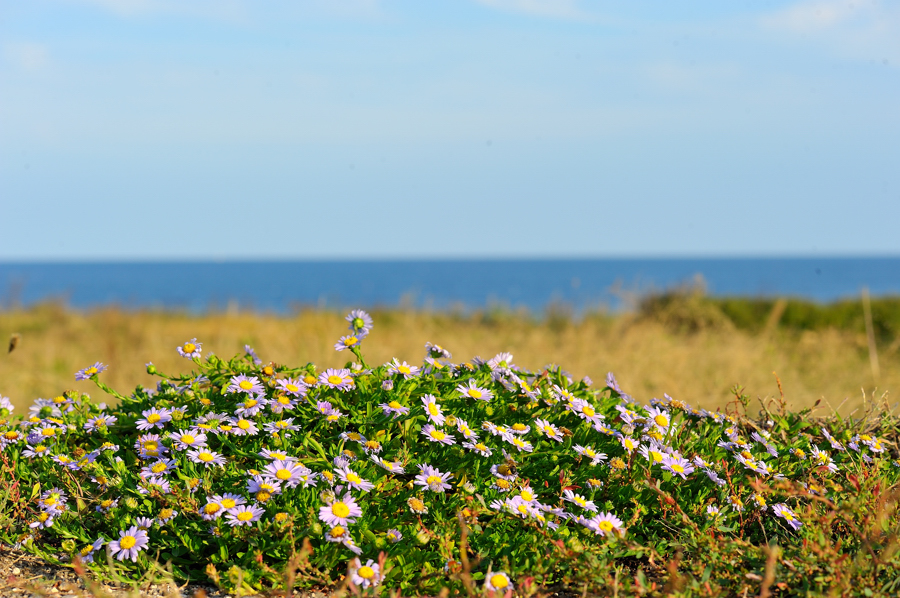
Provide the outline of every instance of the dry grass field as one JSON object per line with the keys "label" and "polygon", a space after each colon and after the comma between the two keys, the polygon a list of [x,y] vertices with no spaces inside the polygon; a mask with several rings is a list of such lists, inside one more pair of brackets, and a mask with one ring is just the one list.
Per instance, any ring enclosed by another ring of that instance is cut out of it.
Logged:
{"label": "dry grass field", "polygon": [[[900,356],[895,346],[885,348],[880,356],[880,379],[876,381],[870,362],[865,334],[834,329],[798,331],[770,327],[753,333],[714,319],[701,327],[674,326],[666,318],[635,314],[614,315],[595,314],[576,320],[562,313],[537,319],[524,314],[496,311],[465,314],[398,310],[374,311],[375,328],[362,347],[369,363],[382,363],[394,356],[412,362],[422,361],[425,342],[438,343],[452,351],[455,361],[478,355],[487,358],[503,350],[514,354],[516,363],[529,369],[558,362],[575,377],[591,376],[600,385],[608,371],[614,372],[623,388],[643,402],[666,393],[701,407],[723,407],[731,398],[729,388],[739,383],[748,394],[764,399],[779,394],[775,374],[780,377],[789,407],[797,409],[813,405],[818,399],[827,413],[831,405],[845,415],[863,404],[865,394],[871,400],[900,387]],[[190,365],[177,355],[175,347],[195,336],[203,343],[203,351],[229,358],[250,343],[264,360],[298,365],[311,361],[322,367],[343,364],[349,355],[333,351],[333,344],[346,331],[341,313],[313,309],[286,316],[246,313],[196,315],[148,311],[132,312],[110,307],[80,313],[54,303],[0,312],[0,341],[16,334],[21,336],[13,352],[0,352],[0,392],[21,409],[39,397],[49,398],[70,387],[89,392],[102,401],[91,383],[74,381],[73,372],[98,360],[111,366],[102,379],[121,391],[152,382],[143,365],[151,360],[163,372],[181,372]]]}

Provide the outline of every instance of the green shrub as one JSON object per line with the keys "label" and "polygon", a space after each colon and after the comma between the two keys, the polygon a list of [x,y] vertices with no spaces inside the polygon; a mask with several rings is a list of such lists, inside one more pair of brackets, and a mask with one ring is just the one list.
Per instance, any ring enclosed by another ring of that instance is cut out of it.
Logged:
{"label": "green shrub", "polygon": [[[534,373],[516,367],[510,354],[452,364],[448,351],[429,343],[421,366],[397,361],[370,368],[359,349],[372,324],[363,311],[348,315],[351,331],[335,345],[356,357],[341,370],[263,363],[252,350],[227,362],[210,353],[204,360],[196,338],[179,348],[197,371],[171,376],[146,367],[161,379],[156,390],[139,387],[127,397],[105,386],[99,362],[77,373],[120,401],[110,410],[80,392],[67,391],[53,400],[38,400],[24,419],[10,417],[11,402],[0,399],[4,540],[55,562],[85,562],[98,576],[137,580],[167,564],[178,579],[209,579],[231,591],[344,583],[356,591],[385,586],[431,594],[443,587],[471,593],[515,588],[525,595],[553,585],[607,592],[733,594],[791,587],[798,592],[898,592],[898,464],[887,449],[896,438],[896,421],[888,416],[872,420],[815,422],[808,414],[764,410],[759,420],[696,409],[669,397],[643,407],[622,392],[611,374],[599,388],[552,365]],[[750,401],[736,389],[735,408],[746,409]]]}

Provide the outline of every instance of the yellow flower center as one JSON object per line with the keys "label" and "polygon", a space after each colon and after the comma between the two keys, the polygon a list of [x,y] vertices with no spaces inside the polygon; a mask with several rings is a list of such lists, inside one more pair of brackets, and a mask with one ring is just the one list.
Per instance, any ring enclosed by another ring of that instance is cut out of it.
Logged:
{"label": "yellow flower center", "polygon": [[214,460],[216,458],[209,452],[203,452],[199,453],[198,458],[202,461],[206,462],[210,462]]}
{"label": "yellow flower center", "polygon": [[236,516],[236,518],[240,521],[248,521],[252,519],[253,517],[253,513],[248,511],[240,511]]}
{"label": "yellow flower center", "polygon": [[205,505],[204,510],[206,514],[211,515],[217,513],[221,508],[218,504],[212,503],[208,503],[210,504]]}
{"label": "yellow flower center", "polygon": [[91,366],[85,370],[85,374],[89,376],[93,375],[98,373],[98,369],[95,367]]}
{"label": "yellow flower center", "polygon": [[598,523],[598,528],[607,533],[611,532],[613,529],[613,524],[609,521],[604,520]]}
{"label": "yellow flower center", "polygon": [[595,411],[590,405],[586,405],[582,407],[582,413],[588,417],[592,417],[595,415]]}
{"label": "yellow flower center", "polygon": [[346,337],[343,342],[345,346],[352,346],[358,343],[359,342],[357,337],[351,335],[351,336]]}
{"label": "yellow flower center", "polygon": [[246,430],[250,428],[250,423],[248,420],[242,419],[237,422],[237,426],[243,430]]}
{"label": "yellow flower center", "polygon": [[342,526],[337,526],[333,527],[330,533],[331,536],[335,538],[339,538],[343,536],[345,534],[345,530]]}
{"label": "yellow flower center", "polygon": [[350,513],[350,509],[348,505],[342,501],[338,501],[331,505],[331,510],[333,515],[339,518],[347,518]]}
{"label": "yellow flower center", "polygon": [[495,484],[497,487],[505,490],[510,488],[510,484],[507,480],[500,478],[499,478],[495,480]]}
{"label": "yellow flower center", "polygon": [[527,502],[531,502],[533,500],[534,496],[531,492],[527,490],[523,490],[520,495],[521,499]]}
{"label": "yellow flower center", "polygon": [[54,436],[56,432],[55,428],[46,428],[42,430],[42,435],[45,436]]}
{"label": "yellow flower center", "polygon": [[154,473],[161,473],[167,470],[167,465],[164,463],[157,463],[152,466],[151,467],[151,471]]}
{"label": "yellow flower center", "polygon": [[430,432],[430,436],[434,439],[439,441],[444,439],[446,438],[446,434],[439,430],[433,430]]}
{"label": "yellow flower center", "polygon": [[196,350],[196,346],[192,343],[185,343],[183,347],[183,351],[186,353],[192,353]]}
{"label": "yellow flower center", "polygon": [[443,479],[439,476],[433,475],[426,477],[426,482],[429,486],[434,485],[441,484]]}
{"label": "yellow flower center", "polygon": [[424,510],[425,506],[424,502],[416,498],[411,498],[408,503],[413,510],[420,511]]}
{"label": "yellow flower center", "polygon": [[524,424],[520,423],[517,423],[513,424],[512,429],[519,432],[525,431],[527,428]]}
{"label": "yellow flower center", "polygon": [[296,385],[290,383],[285,385],[286,390],[290,392],[299,392],[300,388]]}
{"label": "yellow flower center", "polygon": [[355,483],[359,484],[358,483],[362,482],[362,480],[359,475],[354,472],[351,471],[346,474],[346,478],[348,482]]}
{"label": "yellow flower center", "polygon": [[238,385],[241,389],[245,390],[249,390],[253,388],[253,383],[248,380],[241,380]]}
{"label": "yellow flower center", "polygon": [[271,498],[271,493],[264,490],[260,490],[256,495],[257,502],[263,503],[267,501]]}
{"label": "yellow flower center", "polygon": [[672,470],[677,473],[682,473],[685,471],[683,466],[680,464],[676,463],[672,463],[671,466]]}
{"label": "yellow flower center", "polygon": [[478,399],[482,397],[483,395],[482,391],[481,391],[477,389],[469,389],[468,391],[468,395],[472,398]]}
{"label": "yellow flower center", "polygon": [[308,385],[314,385],[316,382],[316,378],[310,374],[308,374],[304,377],[303,381]]}
{"label": "yellow flower center", "polygon": [[135,546],[136,542],[137,542],[135,537],[130,535],[126,535],[119,540],[120,547],[127,550]]}
{"label": "yellow flower center", "polygon": [[591,457],[592,458],[596,456],[596,454],[594,450],[590,448],[586,448],[584,452],[585,456]]}
{"label": "yellow flower center", "polygon": [[475,446],[475,448],[481,451],[486,451],[488,448],[485,444],[481,443],[477,443],[473,446]]}
{"label": "yellow flower center", "polygon": [[357,570],[357,574],[362,578],[368,580],[373,579],[375,575],[375,570],[371,567],[364,565]]}
{"label": "yellow flower center", "polygon": [[402,365],[398,367],[398,371],[402,374],[410,374],[411,370],[409,366],[405,365]]}
{"label": "yellow flower center", "polygon": [[435,416],[439,414],[439,410],[436,404],[434,403],[429,403],[428,406],[428,410],[430,414]]}
{"label": "yellow flower center", "polygon": [[167,508],[160,510],[159,517],[161,519],[168,519],[172,517],[173,511],[172,509]]}
{"label": "yellow flower center", "polygon": [[490,581],[492,586],[497,589],[501,589],[505,588],[510,584],[506,576],[502,574],[495,574],[491,576]]}
{"label": "yellow flower center", "polygon": [[649,451],[651,457],[653,461],[658,463],[662,461],[664,456],[660,453],[656,451]]}
{"label": "yellow flower center", "polygon": [[334,385],[338,385],[342,383],[344,379],[340,376],[336,375],[332,375],[327,377],[327,379],[330,384]]}
{"label": "yellow flower center", "polygon": [[395,401],[390,401],[388,404],[389,407],[393,409],[400,409],[402,405],[398,402],[394,400]]}
{"label": "yellow flower center", "polygon": [[254,399],[247,399],[243,404],[245,408],[251,408],[257,405],[258,401]]}
{"label": "yellow flower center", "polygon": [[276,478],[280,480],[287,480],[291,478],[291,471],[285,468],[281,468],[276,471]]}
{"label": "yellow flower center", "polygon": [[187,444],[189,445],[194,443],[196,438],[192,435],[188,434],[183,434],[180,439],[183,444]]}
{"label": "yellow flower center", "polygon": [[230,509],[236,506],[236,502],[234,499],[230,498],[226,498],[222,500],[221,499],[220,504],[226,509]]}

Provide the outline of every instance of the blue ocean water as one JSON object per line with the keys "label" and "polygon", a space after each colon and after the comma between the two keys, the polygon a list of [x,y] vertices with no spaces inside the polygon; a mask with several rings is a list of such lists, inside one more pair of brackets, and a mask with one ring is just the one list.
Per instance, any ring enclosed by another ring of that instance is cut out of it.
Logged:
{"label": "blue ocean water", "polygon": [[858,295],[864,286],[874,296],[900,293],[900,257],[875,258],[576,259],[562,260],[324,261],[72,263],[0,263],[0,302],[4,305],[28,305],[47,300],[61,300],[77,309],[112,304],[128,308],[176,309],[197,312],[235,308],[286,313],[304,306],[339,308],[389,306],[478,309],[498,305],[541,312],[553,303],[571,306],[576,312],[603,306],[619,310],[640,294],[667,289],[702,278],[710,295],[793,296],[824,302]]}

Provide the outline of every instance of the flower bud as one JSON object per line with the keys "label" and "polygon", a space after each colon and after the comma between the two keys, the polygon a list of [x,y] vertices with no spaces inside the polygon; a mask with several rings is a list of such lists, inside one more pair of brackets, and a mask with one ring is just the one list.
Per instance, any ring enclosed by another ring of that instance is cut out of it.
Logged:
{"label": "flower bud", "polygon": [[76,548],[76,542],[72,539],[67,539],[62,541],[61,546],[62,550],[66,553],[70,553],[74,552]]}
{"label": "flower bud", "polygon": [[146,363],[147,372],[148,374],[153,375],[157,374],[157,369],[155,365],[151,362]]}

